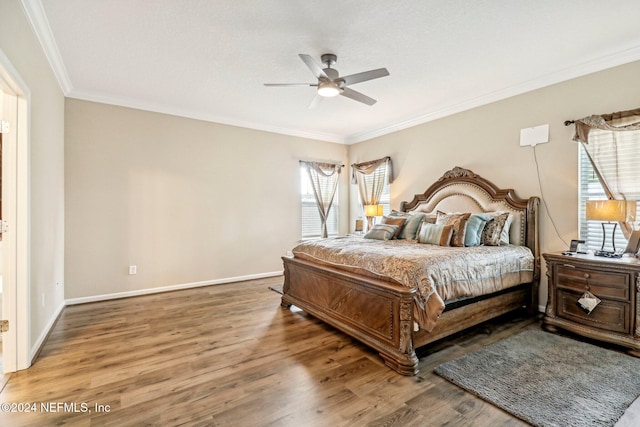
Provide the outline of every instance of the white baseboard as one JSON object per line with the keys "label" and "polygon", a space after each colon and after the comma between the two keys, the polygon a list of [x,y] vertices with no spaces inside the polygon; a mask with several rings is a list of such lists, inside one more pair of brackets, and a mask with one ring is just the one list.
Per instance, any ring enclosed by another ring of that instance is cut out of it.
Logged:
{"label": "white baseboard", "polygon": [[181,284],[123,292],[84,297],[74,298],[65,300],[66,305],[72,305],[116,299],[137,296],[145,295],[192,288],[236,282],[279,276],[284,275],[281,270],[276,272],[272,272],[219,279]]}
{"label": "white baseboard", "polygon": [[[58,307],[55,312],[52,316],[49,321],[43,329],[40,335],[34,344],[31,348],[29,352],[29,359],[30,363],[32,363],[42,347],[49,334],[66,305],[64,301]],[[28,368],[29,366],[24,367],[18,367],[19,370]]]}

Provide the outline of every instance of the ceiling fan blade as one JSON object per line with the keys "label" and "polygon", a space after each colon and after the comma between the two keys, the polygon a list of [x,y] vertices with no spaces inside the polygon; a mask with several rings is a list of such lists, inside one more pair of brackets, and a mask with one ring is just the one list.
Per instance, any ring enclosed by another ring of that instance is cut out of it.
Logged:
{"label": "ceiling fan blade", "polygon": [[346,83],[344,84],[349,85],[374,79],[386,76],[390,75],[389,74],[388,69],[384,68],[377,69],[368,71],[354,74],[342,77],[341,78]]}
{"label": "ceiling fan blade", "polygon": [[344,88],[340,95],[341,95],[359,102],[366,104],[370,106],[376,103],[377,101],[361,93],[356,91],[349,88]]}
{"label": "ceiling fan blade", "polygon": [[304,54],[299,54],[299,56],[318,79],[323,78],[329,80],[331,80],[326,74],[323,70],[313,59],[310,55]]}
{"label": "ceiling fan blade", "polygon": [[264,86],[271,87],[277,87],[296,86],[307,86],[316,87],[318,83],[265,83]]}
{"label": "ceiling fan blade", "polygon": [[313,109],[317,107],[321,102],[325,98],[317,94],[316,95],[310,104],[309,103],[308,109]]}

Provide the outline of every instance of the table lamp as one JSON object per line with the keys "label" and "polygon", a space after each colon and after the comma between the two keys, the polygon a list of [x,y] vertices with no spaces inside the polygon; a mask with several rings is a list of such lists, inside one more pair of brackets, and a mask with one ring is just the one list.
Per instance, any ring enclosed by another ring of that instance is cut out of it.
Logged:
{"label": "table lamp", "polygon": [[381,205],[365,205],[364,208],[364,213],[367,218],[368,223],[367,230],[370,230],[373,224],[373,221],[374,217],[383,215],[383,206]]}
{"label": "table lamp", "polygon": [[[602,228],[603,238],[601,250],[596,252],[595,255],[604,256],[610,256],[616,253],[615,242],[615,234],[618,222],[635,221],[636,205],[636,201],[618,200],[588,200],[586,203],[586,220],[602,221]],[[613,222],[613,228],[611,236],[613,251],[605,251],[604,248],[606,240],[605,223],[610,224]]]}

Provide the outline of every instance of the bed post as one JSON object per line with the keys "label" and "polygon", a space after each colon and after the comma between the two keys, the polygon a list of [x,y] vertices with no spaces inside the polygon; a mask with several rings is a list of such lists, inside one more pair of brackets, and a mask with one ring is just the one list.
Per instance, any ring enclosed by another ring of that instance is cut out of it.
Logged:
{"label": "bed post", "polygon": [[399,345],[397,350],[393,349],[391,354],[380,352],[379,354],[385,362],[385,364],[399,373],[405,375],[416,375],[418,372],[418,359],[415,353],[413,342],[413,301],[401,301],[399,311],[400,322],[399,335]]}
{"label": "bed post", "polygon": [[[283,295],[281,299],[281,306],[285,308],[289,308],[292,304],[286,301],[285,300],[284,295],[286,295],[289,289],[290,285],[290,274],[288,266],[288,264],[286,261],[285,257],[282,258],[283,262],[283,273],[284,277],[283,288]],[[286,258],[290,258],[291,257],[286,257]]]}
{"label": "bed post", "polygon": [[540,246],[539,237],[538,216],[540,200],[539,198],[534,196],[528,199],[527,208],[526,246],[532,251],[534,258],[534,267],[532,284],[531,289],[531,300],[528,309],[529,314],[534,315],[538,310],[539,289],[541,265],[540,264]]}

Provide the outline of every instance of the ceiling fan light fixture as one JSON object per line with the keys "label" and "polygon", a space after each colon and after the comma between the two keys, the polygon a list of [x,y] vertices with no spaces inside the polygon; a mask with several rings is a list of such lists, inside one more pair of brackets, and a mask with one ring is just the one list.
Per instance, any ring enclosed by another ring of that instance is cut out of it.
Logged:
{"label": "ceiling fan light fixture", "polygon": [[318,87],[317,91],[318,95],[325,97],[332,97],[336,96],[340,94],[340,89],[332,82],[323,82],[318,85]]}
{"label": "ceiling fan light fixture", "polygon": [[336,69],[330,67],[336,63],[337,58],[335,54],[324,54],[321,56],[322,62],[327,67],[323,68],[309,55],[303,53],[298,55],[311,71],[317,79],[317,83],[265,83],[265,86],[307,86],[316,87],[317,94],[309,108],[316,106],[321,99],[327,97],[334,97],[340,95],[358,102],[371,106],[375,104],[376,100],[350,88],[349,86],[355,84],[383,77],[388,76],[390,72],[385,68],[381,68],[353,74],[341,77]]}

